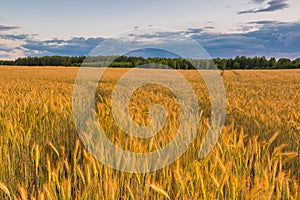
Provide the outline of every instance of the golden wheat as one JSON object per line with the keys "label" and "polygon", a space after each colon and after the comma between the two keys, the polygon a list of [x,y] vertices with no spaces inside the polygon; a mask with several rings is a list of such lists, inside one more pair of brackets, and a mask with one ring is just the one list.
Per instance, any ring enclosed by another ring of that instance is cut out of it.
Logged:
{"label": "golden wheat", "polygon": [[[300,147],[300,70],[269,71],[226,71],[223,78],[227,94],[227,117],[219,142],[207,157],[199,160],[198,155],[203,137],[209,127],[210,108],[209,95],[204,83],[195,71],[180,71],[191,83],[198,96],[202,111],[199,127],[199,134],[186,153],[172,164],[158,171],[138,174],[123,173],[110,168],[97,161],[84,147],[77,134],[72,115],[72,88],[78,68],[50,67],[0,67],[0,74],[0,194],[0,199],[99,199],[300,199],[299,183],[300,179]],[[153,85],[143,87],[136,91],[131,99],[130,108],[131,117],[139,124],[147,125],[150,121],[148,110],[152,104],[161,103],[168,113],[165,127],[155,136],[149,139],[132,138],[119,130],[112,116],[110,106],[110,98],[115,82],[129,69],[108,69],[99,85],[97,109],[100,123],[106,131],[107,136],[113,143],[121,148],[135,152],[149,152],[162,148],[174,138],[179,125],[178,116],[180,108],[175,96],[166,88]]]}

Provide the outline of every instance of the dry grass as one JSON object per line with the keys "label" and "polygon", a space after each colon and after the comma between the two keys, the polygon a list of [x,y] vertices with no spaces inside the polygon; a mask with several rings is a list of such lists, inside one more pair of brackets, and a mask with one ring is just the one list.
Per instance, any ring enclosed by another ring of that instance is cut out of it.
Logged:
{"label": "dry grass", "polygon": [[[203,134],[207,132],[210,109],[208,94],[205,86],[194,71],[180,71],[191,83],[199,97],[199,102],[203,111],[199,128],[199,135],[185,154],[171,165],[156,172],[141,174],[122,173],[101,164],[86,151],[78,138],[72,116],[72,92],[73,84],[78,68],[26,67],[0,67],[0,185],[0,199],[159,199],[300,199],[300,172],[299,168],[300,162],[299,152],[300,136],[300,70],[272,71],[226,71],[223,78],[227,94],[227,118],[219,142],[212,152],[205,159],[199,159],[198,154]],[[115,82],[128,69],[109,69],[100,85],[98,107],[99,120],[107,132],[107,136],[117,145],[127,150],[141,152],[155,151],[172,140],[178,127],[178,102],[167,88],[150,85],[139,89],[132,98],[130,113],[137,123],[144,124],[150,123],[146,111],[152,103],[162,103],[167,107],[168,117],[166,127],[156,136],[146,140],[131,138],[120,131],[114,122],[111,115],[109,98]],[[146,103],[142,96],[148,97]]]}

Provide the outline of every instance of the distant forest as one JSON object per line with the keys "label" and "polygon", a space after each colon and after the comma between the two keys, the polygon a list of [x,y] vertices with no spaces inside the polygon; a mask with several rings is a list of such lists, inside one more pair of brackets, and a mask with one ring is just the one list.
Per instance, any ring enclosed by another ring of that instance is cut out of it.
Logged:
{"label": "distant forest", "polygon": [[253,58],[242,56],[238,56],[234,58],[215,58],[211,60],[207,60],[176,58],[150,58],[126,56],[79,56],[75,57],[63,56],[44,56],[42,57],[31,57],[19,58],[15,60],[11,61],[0,60],[0,65],[25,66],[96,66],[106,66],[116,68],[130,68],[140,66],[146,64],[150,64],[150,67],[157,68],[165,68],[160,65],[168,66],[174,69],[194,69],[195,67],[203,69],[207,69],[214,65],[220,69],[224,70],[225,69],[293,69],[300,68],[300,58],[293,60],[285,58],[281,58],[277,60],[274,58],[267,59],[266,57],[253,57]]}

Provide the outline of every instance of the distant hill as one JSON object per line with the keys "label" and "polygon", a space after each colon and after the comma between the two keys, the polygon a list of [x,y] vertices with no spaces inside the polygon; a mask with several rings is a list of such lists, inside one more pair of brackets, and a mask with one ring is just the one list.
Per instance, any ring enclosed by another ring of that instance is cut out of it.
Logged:
{"label": "distant hill", "polygon": [[160,49],[150,48],[143,48],[145,49],[141,49],[135,50],[125,54],[125,56],[131,57],[135,57],[152,58],[178,58],[182,57],[178,55],[168,51]]}

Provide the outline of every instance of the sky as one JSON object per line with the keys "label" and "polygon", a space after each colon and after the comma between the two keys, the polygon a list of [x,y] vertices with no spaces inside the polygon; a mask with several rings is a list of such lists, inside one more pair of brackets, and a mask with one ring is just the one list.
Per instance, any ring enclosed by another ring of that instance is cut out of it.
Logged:
{"label": "sky", "polygon": [[[93,0],[38,0],[13,0],[7,1],[1,0],[0,27],[0,59],[13,59],[26,56],[61,55],[75,56],[82,55],[89,55],[93,49],[107,39],[128,31],[134,32],[138,29],[154,27],[162,28],[165,30],[151,35],[135,35],[139,39],[157,39],[164,44],[166,38],[173,37],[175,33],[182,34],[198,42],[208,53],[212,57],[258,56],[295,58],[300,56],[300,17],[299,12],[300,0],[237,0],[233,1],[225,0],[185,0],[154,0],[150,1],[140,0],[113,0],[109,1]],[[126,42],[129,46],[138,41]]]}

